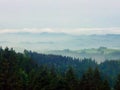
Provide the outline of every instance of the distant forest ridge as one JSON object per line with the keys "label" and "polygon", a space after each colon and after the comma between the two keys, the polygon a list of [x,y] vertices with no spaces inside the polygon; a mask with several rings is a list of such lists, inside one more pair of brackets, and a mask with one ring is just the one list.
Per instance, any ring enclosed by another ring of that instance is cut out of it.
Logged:
{"label": "distant forest ridge", "polygon": [[68,49],[60,50],[51,50],[45,51],[42,53],[49,54],[60,55],[65,56],[69,56],[75,58],[84,59],[85,58],[89,58],[93,59],[97,62],[100,63],[105,61],[106,60],[116,60],[120,59],[120,49],[112,49],[105,47],[100,47],[98,48],[85,49],[77,50],[72,50]]}

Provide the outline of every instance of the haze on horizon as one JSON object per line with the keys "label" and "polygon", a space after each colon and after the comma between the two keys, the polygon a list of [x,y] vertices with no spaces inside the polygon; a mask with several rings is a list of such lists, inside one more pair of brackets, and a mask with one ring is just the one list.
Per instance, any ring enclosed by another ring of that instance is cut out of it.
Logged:
{"label": "haze on horizon", "polygon": [[[120,10],[119,0],[67,0],[0,0],[0,45],[5,46],[18,47],[31,49],[35,48],[36,49],[51,49],[49,48],[56,49],[63,49],[67,48],[72,49],[87,48],[103,46],[106,46],[114,48],[119,48],[119,44],[118,42],[120,41],[119,36],[118,36],[116,40],[116,36],[109,39],[107,39],[107,37],[99,39],[89,37],[81,37],[81,35],[90,35],[97,34],[95,35],[112,34],[119,35],[120,34],[120,14],[119,10]],[[43,32],[48,33],[48,34],[40,36]],[[113,41],[114,45],[110,43]],[[93,42],[94,43],[96,44],[92,46]],[[100,42],[105,41],[102,43]]]}

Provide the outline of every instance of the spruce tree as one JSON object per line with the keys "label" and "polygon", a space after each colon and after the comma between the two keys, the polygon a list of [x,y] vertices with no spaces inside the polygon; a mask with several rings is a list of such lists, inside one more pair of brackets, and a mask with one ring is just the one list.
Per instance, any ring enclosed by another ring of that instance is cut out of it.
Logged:
{"label": "spruce tree", "polygon": [[114,87],[115,90],[120,90],[120,73],[117,78],[116,83]]}

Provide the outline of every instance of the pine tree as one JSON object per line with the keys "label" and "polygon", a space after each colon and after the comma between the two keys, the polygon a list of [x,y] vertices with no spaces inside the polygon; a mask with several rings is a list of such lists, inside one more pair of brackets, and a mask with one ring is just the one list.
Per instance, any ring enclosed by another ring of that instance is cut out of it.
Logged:
{"label": "pine tree", "polygon": [[0,67],[0,89],[5,90],[14,90],[18,89],[21,90],[22,88],[22,81],[20,81],[20,77],[21,77],[19,74],[19,70],[17,60],[17,55],[16,54],[12,49],[10,50],[7,48],[5,48],[4,52],[3,50],[1,54]]}
{"label": "pine tree", "polygon": [[104,80],[101,87],[101,90],[111,90],[111,89],[107,80]]}
{"label": "pine tree", "polygon": [[86,73],[84,73],[81,79],[79,88],[81,88],[81,90],[96,90],[95,84],[94,81],[94,73],[92,68],[89,68]]}
{"label": "pine tree", "polygon": [[102,85],[102,81],[99,70],[97,69],[99,68],[95,68],[93,75],[94,80],[93,78],[94,81],[94,85],[96,90],[101,90]]}
{"label": "pine tree", "polygon": [[120,73],[117,78],[116,83],[114,87],[115,90],[120,90]]}
{"label": "pine tree", "polygon": [[73,69],[71,66],[68,70],[67,72],[66,70],[65,79],[67,83],[68,83],[69,87],[70,90],[76,90],[76,89],[78,85],[77,79]]}

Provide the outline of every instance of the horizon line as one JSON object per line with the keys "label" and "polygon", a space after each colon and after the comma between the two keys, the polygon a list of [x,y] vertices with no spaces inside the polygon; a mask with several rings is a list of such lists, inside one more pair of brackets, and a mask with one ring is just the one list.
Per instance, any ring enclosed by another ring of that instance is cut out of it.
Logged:
{"label": "horizon line", "polygon": [[109,28],[79,28],[71,29],[61,28],[63,29],[57,28],[30,28],[16,29],[0,29],[0,34],[15,33],[61,33],[75,35],[90,35],[97,34],[95,35],[99,34],[97,35],[101,34],[99,35],[108,34],[120,34],[120,27],[111,27]]}

